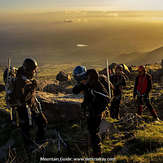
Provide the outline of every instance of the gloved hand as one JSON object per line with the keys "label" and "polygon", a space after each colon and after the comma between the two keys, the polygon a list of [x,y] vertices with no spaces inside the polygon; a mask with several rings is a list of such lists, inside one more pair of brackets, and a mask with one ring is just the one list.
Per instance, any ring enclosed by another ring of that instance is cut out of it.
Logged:
{"label": "gloved hand", "polygon": [[32,92],[32,93],[36,90],[37,86],[37,84],[36,80],[31,80],[30,82],[26,82],[26,84],[24,90],[26,93],[27,94],[29,93],[27,92]]}
{"label": "gloved hand", "polygon": [[37,88],[37,82],[34,78],[32,81],[33,88]]}

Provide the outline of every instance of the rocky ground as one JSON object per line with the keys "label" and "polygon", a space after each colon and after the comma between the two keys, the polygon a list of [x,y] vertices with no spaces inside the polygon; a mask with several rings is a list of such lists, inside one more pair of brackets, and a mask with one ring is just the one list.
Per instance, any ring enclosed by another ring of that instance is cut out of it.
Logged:
{"label": "rocky ground", "polygon": [[[121,119],[117,121],[110,118],[108,113],[105,120],[102,121],[99,134],[101,135],[102,141],[102,157],[115,158],[117,162],[158,162],[163,162],[163,139],[162,135],[163,131],[163,125],[162,121],[158,122],[153,121],[148,110],[144,107],[144,115],[141,117],[136,114],[136,104],[133,102],[132,97],[134,80],[136,75],[136,66],[130,66],[131,73],[128,75],[129,79],[127,82],[127,87],[125,88],[120,110],[120,115]],[[53,143],[49,144],[46,151],[45,156],[54,157],[60,156],[65,157],[67,156],[72,157],[90,157],[90,149],[88,149],[88,136],[86,124],[86,120],[80,118],[80,104],[82,101],[82,95],[76,96],[73,95],[71,90],[75,83],[70,72],[48,72],[45,70],[37,76],[38,84],[37,96],[42,105],[44,111],[47,116],[49,123],[47,130],[47,137],[56,139],[55,129],[56,130],[60,131],[62,137],[68,145],[68,149],[62,149],[61,156],[57,152],[57,144]],[[1,134],[0,139],[0,160],[11,162],[13,160],[19,162],[29,162],[28,154],[25,151],[19,129],[12,126],[9,117],[9,111],[6,107],[5,100],[5,93],[1,76],[0,80],[2,85],[0,95],[0,129]],[[161,64],[156,64],[152,65],[146,65],[147,70],[152,76],[154,80],[153,89],[150,96],[152,104],[156,109],[161,120],[163,120],[163,81],[163,70]],[[32,155],[32,159],[38,162],[41,152],[36,152],[38,154]],[[30,132],[35,133],[35,129]],[[2,75],[2,67],[0,73]],[[21,157],[23,153],[24,157]]]}

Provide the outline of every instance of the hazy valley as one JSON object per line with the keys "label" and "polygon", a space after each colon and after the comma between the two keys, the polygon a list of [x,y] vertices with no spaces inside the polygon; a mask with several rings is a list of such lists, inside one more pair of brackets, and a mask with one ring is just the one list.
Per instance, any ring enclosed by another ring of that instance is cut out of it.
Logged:
{"label": "hazy valley", "polygon": [[0,64],[4,65],[7,63],[7,59],[10,55],[15,65],[21,64],[23,59],[26,57],[33,57],[37,59],[41,65],[50,64],[83,64],[88,66],[93,65],[105,65],[105,59],[108,58],[110,63],[113,62],[122,62],[128,64],[142,64],[158,62],[163,58],[163,12],[88,12],[84,11],[76,12],[65,11],[63,12],[56,12],[44,13],[8,15],[1,14],[0,19],[0,47],[1,51],[0,56]]}

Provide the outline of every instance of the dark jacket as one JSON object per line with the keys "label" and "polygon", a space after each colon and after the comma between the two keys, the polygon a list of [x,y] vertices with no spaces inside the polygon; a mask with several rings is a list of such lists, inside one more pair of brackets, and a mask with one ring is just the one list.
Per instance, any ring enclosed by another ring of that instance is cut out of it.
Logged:
{"label": "dark jacket", "polygon": [[19,68],[15,82],[14,95],[16,100],[19,107],[24,107],[27,103],[31,108],[35,108],[36,103],[35,98],[35,92],[37,87],[37,83],[36,80],[32,79],[28,79],[23,73],[22,68]]}
{"label": "dark jacket", "polygon": [[[150,91],[152,88],[152,78],[150,74],[146,73],[145,72],[145,77],[147,80],[147,86],[146,90],[144,94],[148,96]],[[134,92],[133,96],[135,97],[138,93],[137,86],[138,88],[139,78],[140,77],[139,74],[136,78],[134,88]]]}
{"label": "dark jacket", "polygon": [[83,91],[84,95],[84,103],[88,106],[89,110],[89,112],[95,112],[95,114],[99,114],[104,110],[107,105],[109,101],[108,95],[107,91],[102,83],[98,80],[99,81],[95,83],[93,87],[88,84],[84,85],[85,84],[80,83],[75,86],[72,91],[74,94],[78,94]]}
{"label": "dark jacket", "polygon": [[99,75],[99,80],[106,90],[109,95],[109,90],[107,78],[105,75]]}
{"label": "dark jacket", "polygon": [[113,92],[114,96],[121,95],[122,92],[121,91],[120,87],[122,86],[126,86],[125,76],[123,74],[117,75],[118,74],[114,74],[110,76],[110,80],[112,84],[114,87]]}

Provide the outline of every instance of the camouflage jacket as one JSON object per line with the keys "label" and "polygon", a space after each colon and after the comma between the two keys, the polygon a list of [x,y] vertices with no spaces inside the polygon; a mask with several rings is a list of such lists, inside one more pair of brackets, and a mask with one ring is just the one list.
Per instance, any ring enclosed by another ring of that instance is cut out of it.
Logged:
{"label": "camouflage jacket", "polygon": [[18,74],[16,78],[15,85],[14,94],[18,107],[22,107],[26,105],[27,104],[28,104],[30,108],[34,109],[37,104],[36,105],[35,94],[37,86],[37,84],[36,80],[32,79],[28,79],[27,77],[22,74]]}

